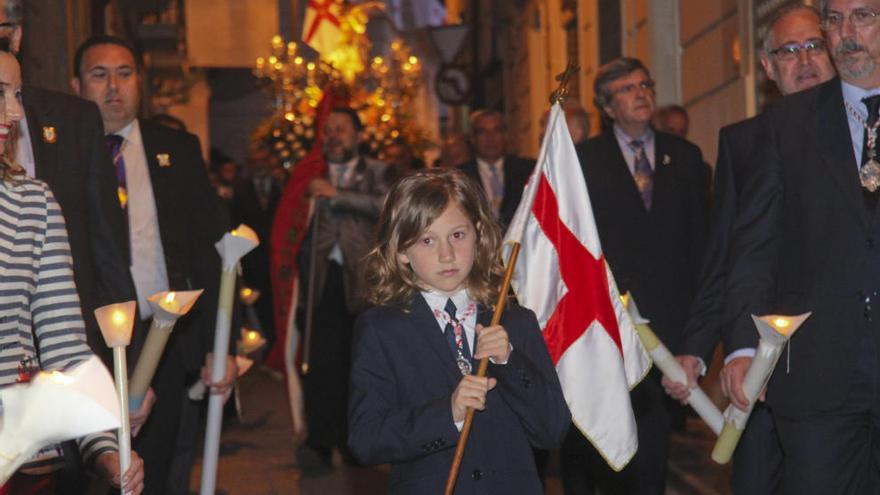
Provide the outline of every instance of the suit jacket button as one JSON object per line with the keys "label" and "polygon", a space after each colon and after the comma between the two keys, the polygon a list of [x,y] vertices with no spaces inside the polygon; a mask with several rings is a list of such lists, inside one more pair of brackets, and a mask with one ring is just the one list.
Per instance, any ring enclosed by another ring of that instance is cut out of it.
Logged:
{"label": "suit jacket button", "polygon": [[472,473],[472,479],[477,480],[477,481],[481,479],[483,474],[479,469],[475,469]]}

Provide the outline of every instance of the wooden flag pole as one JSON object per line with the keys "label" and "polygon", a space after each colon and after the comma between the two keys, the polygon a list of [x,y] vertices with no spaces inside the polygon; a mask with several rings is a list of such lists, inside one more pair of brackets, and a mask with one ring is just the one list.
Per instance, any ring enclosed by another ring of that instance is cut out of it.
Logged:
{"label": "wooden flag pole", "polygon": [[320,226],[320,217],[322,213],[322,200],[318,199],[314,204],[312,215],[312,222],[310,244],[309,269],[307,288],[305,324],[303,342],[303,351],[301,369],[302,375],[308,375],[310,366],[310,353],[314,322],[314,315],[317,303],[315,293],[317,276],[316,276],[318,241],[318,234]]}
{"label": "wooden flag pole", "polygon": [[[475,411],[473,408],[467,408],[465,420],[460,435],[452,465],[448,477],[445,490],[445,495],[451,495],[453,494],[465,448],[471,427]],[[503,313],[511,280],[520,248],[520,243],[511,243],[511,251],[506,270],[502,283],[491,322],[492,327],[499,324]],[[480,361],[476,376],[481,377],[485,377],[489,362],[489,358],[483,358]]]}
{"label": "wooden flag pole", "polygon": [[559,81],[559,86],[550,96],[550,100],[551,106],[558,103],[558,104],[562,105],[570,92],[568,85],[570,78],[579,70],[579,66],[570,62],[569,62],[564,71],[556,76],[555,80]]}

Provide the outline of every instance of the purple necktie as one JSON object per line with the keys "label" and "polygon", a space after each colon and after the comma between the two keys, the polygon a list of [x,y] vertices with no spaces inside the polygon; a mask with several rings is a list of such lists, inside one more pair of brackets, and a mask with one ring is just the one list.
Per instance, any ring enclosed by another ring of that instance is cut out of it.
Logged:
{"label": "purple necktie", "polygon": [[634,171],[633,175],[644,204],[647,210],[651,210],[653,191],[653,172],[646,154],[644,141],[638,140],[634,140],[630,142],[630,146],[635,153]]}
{"label": "purple necktie", "polygon": [[118,198],[121,206],[127,215],[127,204],[128,200],[126,178],[125,164],[122,152],[122,146],[124,141],[124,137],[114,134],[106,135],[106,141],[112,157],[113,163],[115,167],[118,185]]}

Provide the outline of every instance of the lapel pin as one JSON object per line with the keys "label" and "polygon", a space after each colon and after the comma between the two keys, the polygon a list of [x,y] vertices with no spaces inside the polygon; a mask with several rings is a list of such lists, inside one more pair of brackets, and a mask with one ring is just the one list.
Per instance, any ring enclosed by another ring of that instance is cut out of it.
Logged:
{"label": "lapel pin", "polygon": [[672,161],[670,156],[668,154],[664,154],[662,158],[662,164],[666,165],[670,165]]}
{"label": "lapel pin", "polygon": [[156,158],[160,167],[169,167],[171,166],[170,155],[166,153],[160,153],[156,155]]}
{"label": "lapel pin", "polygon": [[57,134],[55,126],[44,126],[42,129],[42,138],[45,143],[50,144],[54,144],[57,140]]}

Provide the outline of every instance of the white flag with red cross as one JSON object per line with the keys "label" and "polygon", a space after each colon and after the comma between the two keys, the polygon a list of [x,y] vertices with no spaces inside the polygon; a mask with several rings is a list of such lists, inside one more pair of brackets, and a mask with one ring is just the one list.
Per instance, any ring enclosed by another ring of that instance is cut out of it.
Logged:
{"label": "white flag with red cross", "polygon": [[585,180],[560,105],[554,104],[535,169],[523,192],[523,197],[505,237],[506,242],[519,242],[521,247],[512,284],[520,303],[536,313],[548,349],[557,371],[574,423],[605,459],[611,468],[618,471],[627,465],[638,448],[637,429],[628,392],[649,372],[651,360],[641,343],[622,302],[612,274],[603,254]]}

